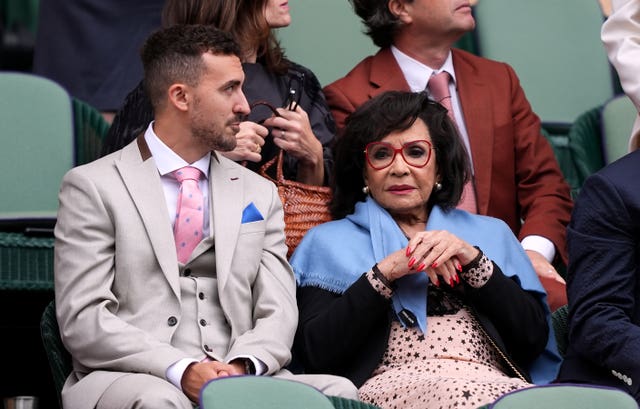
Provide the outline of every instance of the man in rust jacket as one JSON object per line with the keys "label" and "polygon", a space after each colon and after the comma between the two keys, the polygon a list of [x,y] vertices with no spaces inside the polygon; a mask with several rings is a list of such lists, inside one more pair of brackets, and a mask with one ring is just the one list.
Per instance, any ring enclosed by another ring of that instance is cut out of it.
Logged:
{"label": "man in rust jacket", "polygon": [[505,221],[519,238],[549,295],[549,303],[552,309],[566,303],[565,283],[552,265],[555,259],[566,261],[565,229],[569,221],[572,205],[568,185],[564,180],[551,147],[541,133],[540,120],[531,109],[514,71],[509,65],[479,57],[451,47],[461,36],[476,27],[468,0],[351,0],[355,10],[367,27],[367,33],[381,50],[375,55],[365,58],[344,77],[325,87],[324,92],[339,129],[343,128],[348,115],[369,99],[388,90],[424,91],[432,75],[445,71],[450,75],[449,89],[453,114],[473,164],[473,187],[477,213],[496,217]]}

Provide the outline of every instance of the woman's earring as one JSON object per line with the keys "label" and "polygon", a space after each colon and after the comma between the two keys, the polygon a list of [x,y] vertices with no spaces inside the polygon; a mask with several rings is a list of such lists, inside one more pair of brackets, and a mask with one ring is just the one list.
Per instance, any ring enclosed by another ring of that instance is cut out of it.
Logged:
{"label": "woman's earring", "polygon": [[368,186],[366,185],[362,188],[362,192],[366,195],[368,195],[370,190]]}
{"label": "woman's earring", "polygon": [[440,191],[442,188],[442,184],[440,182],[436,182],[434,187],[436,191]]}

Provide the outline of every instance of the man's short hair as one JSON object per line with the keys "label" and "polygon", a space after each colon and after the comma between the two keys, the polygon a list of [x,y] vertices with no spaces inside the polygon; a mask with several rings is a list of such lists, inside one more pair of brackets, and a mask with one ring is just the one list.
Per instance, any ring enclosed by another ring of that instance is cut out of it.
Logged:
{"label": "man's short hair", "polygon": [[166,92],[173,83],[185,83],[191,86],[196,86],[204,70],[203,54],[208,53],[216,55],[234,55],[240,57],[240,49],[230,35],[211,26],[203,25],[177,25],[156,31],[146,40],[141,50],[141,56],[144,72],[144,86],[151,103],[155,110],[163,104],[166,98]]}

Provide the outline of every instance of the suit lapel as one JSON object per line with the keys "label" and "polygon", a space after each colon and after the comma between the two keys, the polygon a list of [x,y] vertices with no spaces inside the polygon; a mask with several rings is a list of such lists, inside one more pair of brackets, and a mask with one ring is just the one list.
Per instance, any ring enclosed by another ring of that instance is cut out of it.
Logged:
{"label": "suit lapel", "polygon": [[232,165],[223,159],[219,159],[215,154],[211,157],[209,176],[212,205],[211,211],[213,215],[213,227],[215,244],[217,273],[220,292],[224,289],[231,265],[238,238],[243,208],[238,204],[243,204],[242,188],[245,180],[240,176],[241,168]]}
{"label": "suit lapel", "polygon": [[159,264],[176,296],[180,299],[179,275],[178,264],[170,221],[168,219],[168,211],[157,167],[150,154],[144,138],[141,136],[133,143],[124,148],[121,160],[116,162],[116,166],[131,197],[140,215]]}
{"label": "suit lapel", "polygon": [[472,156],[474,160],[474,170],[475,184],[479,213],[486,214],[488,209],[491,183],[491,175],[492,167],[483,165],[492,163],[494,141],[492,116],[492,99],[488,86],[479,79],[473,65],[461,55],[453,50],[453,62],[456,74],[457,88],[461,106],[470,142]]}
{"label": "suit lapel", "polygon": [[371,64],[371,71],[369,81],[373,86],[368,97],[372,98],[386,91],[410,91],[409,86],[390,48],[384,48],[374,55]]}

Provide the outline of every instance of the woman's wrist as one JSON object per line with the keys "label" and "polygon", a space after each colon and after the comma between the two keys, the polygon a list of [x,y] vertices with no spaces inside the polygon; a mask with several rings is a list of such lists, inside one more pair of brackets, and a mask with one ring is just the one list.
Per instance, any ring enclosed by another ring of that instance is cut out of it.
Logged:
{"label": "woman's wrist", "polygon": [[372,268],[375,277],[379,280],[386,286],[391,289],[395,289],[395,285],[391,279],[382,273],[382,272],[379,268],[377,262]]}
{"label": "woman's wrist", "polygon": [[477,252],[475,256],[469,261],[466,263],[462,263],[462,271],[467,271],[477,266],[481,259],[483,255],[483,253],[481,249],[477,246],[473,246],[473,247]]}

